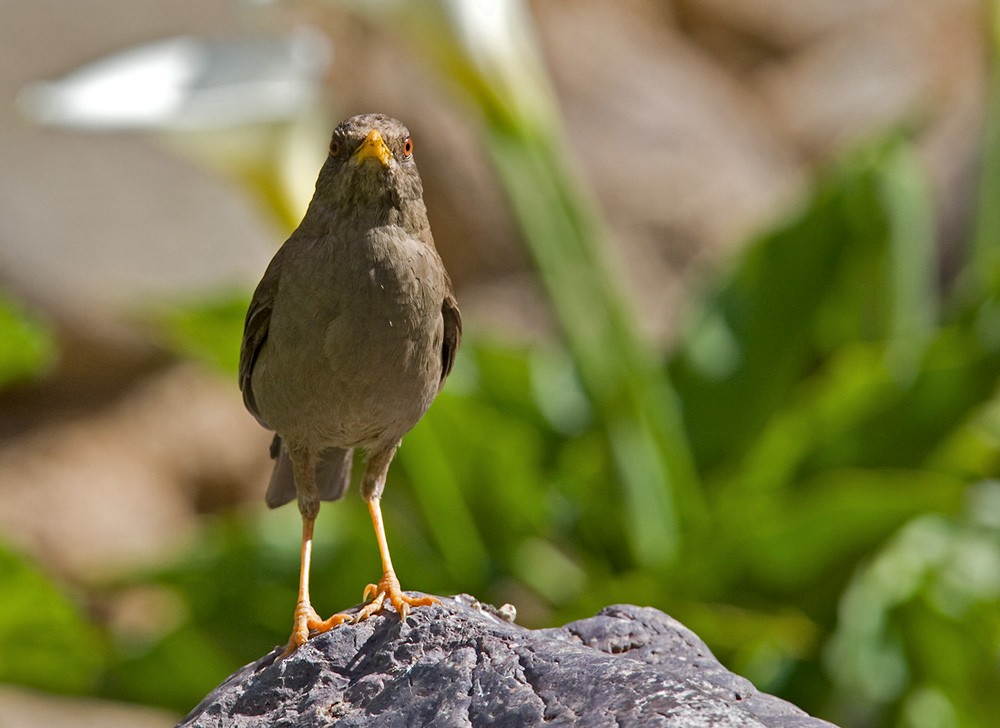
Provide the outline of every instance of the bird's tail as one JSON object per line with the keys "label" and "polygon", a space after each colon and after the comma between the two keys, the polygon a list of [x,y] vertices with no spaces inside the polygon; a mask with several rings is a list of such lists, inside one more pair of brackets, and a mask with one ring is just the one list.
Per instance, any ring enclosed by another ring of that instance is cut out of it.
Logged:
{"label": "bird's tail", "polygon": [[[316,467],[316,481],[320,499],[326,501],[339,500],[349,487],[353,457],[353,449],[331,448],[320,452]],[[271,455],[276,462],[266,493],[265,500],[269,508],[275,508],[294,500],[297,495],[291,462],[287,449],[282,446],[280,437],[276,433],[270,449]]]}

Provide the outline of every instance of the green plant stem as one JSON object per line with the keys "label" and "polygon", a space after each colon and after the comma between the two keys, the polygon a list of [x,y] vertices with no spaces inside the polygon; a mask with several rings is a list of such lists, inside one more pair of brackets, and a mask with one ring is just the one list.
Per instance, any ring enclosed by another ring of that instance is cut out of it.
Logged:
{"label": "green plant stem", "polygon": [[692,524],[702,512],[697,480],[672,390],[659,369],[647,343],[643,341],[604,258],[606,251],[604,229],[567,172],[554,140],[526,127],[515,128],[491,123],[485,141],[524,234],[525,242],[551,301],[579,375],[604,428],[623,491],[629,527],[627,537],[637,562],[650,566],[661,566],[676,558],[681,546],[682,526]]}

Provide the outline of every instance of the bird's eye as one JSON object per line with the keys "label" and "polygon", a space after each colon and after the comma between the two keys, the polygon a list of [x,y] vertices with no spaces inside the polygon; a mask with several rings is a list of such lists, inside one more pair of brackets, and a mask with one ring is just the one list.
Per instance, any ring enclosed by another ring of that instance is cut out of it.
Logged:
{"label": "bird's eye", "polygon": [[340,140],[336,138],[333,138],[330,143],[329,150],[330,155],[334,157],[339,156],[343,148],[343,146]]}
{"label": "bird's eye", "polygon": [[411,138],[407,137],[404,142],[403,147],[403,153],[405,158],[409,158],[412,154],[413,150],[413,143]]}

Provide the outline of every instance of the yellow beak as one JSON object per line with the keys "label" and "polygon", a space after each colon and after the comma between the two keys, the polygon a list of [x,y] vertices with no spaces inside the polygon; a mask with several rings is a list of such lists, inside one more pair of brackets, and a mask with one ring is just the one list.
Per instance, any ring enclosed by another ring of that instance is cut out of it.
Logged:
{"label": "yellow beak", "polygon": [[383,167],[388,167],[392,158],[392,154],[379,131],[373,128],[352,156],[355,163],[359,165],[369,159],[376,159],[381,163]]}

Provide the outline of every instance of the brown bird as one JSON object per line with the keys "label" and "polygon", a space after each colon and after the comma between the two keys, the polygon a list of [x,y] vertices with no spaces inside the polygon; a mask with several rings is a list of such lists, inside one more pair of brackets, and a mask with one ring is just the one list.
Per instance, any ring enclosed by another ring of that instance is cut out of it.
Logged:
{"label": "brown bird", "polygon": [[[301,223],[272,259],[256,289],[247,314],[240,355],[239,381],[246,407],[262,425],[277,432],[270,450],[276,462],[265,499],[272,509],[296,498],[303,522],[299,592],[287,654],[306,641],[311,632],[324,632],[348,620],[360,621],[382,611],[388,600],[404,620],[410,607],[434,603],[431,597],[413,598],[402,593],[391,562],[379,505],[389,466],[401,439],[428,409],[451,370],[461,339],[461,319],[450,280],[433,243],[409,132],[401,122],[380,113],[350,117],[336,127],[310,203]],[[369,601],[353,618],[339,613],[323,621],[309,602],[309,573],[314,522],[322,500],[338,500],[348,488],[354,449],[367,451],[360,492],[368,503],[384,570],[380,582],[366,586],[363,600]]]}

